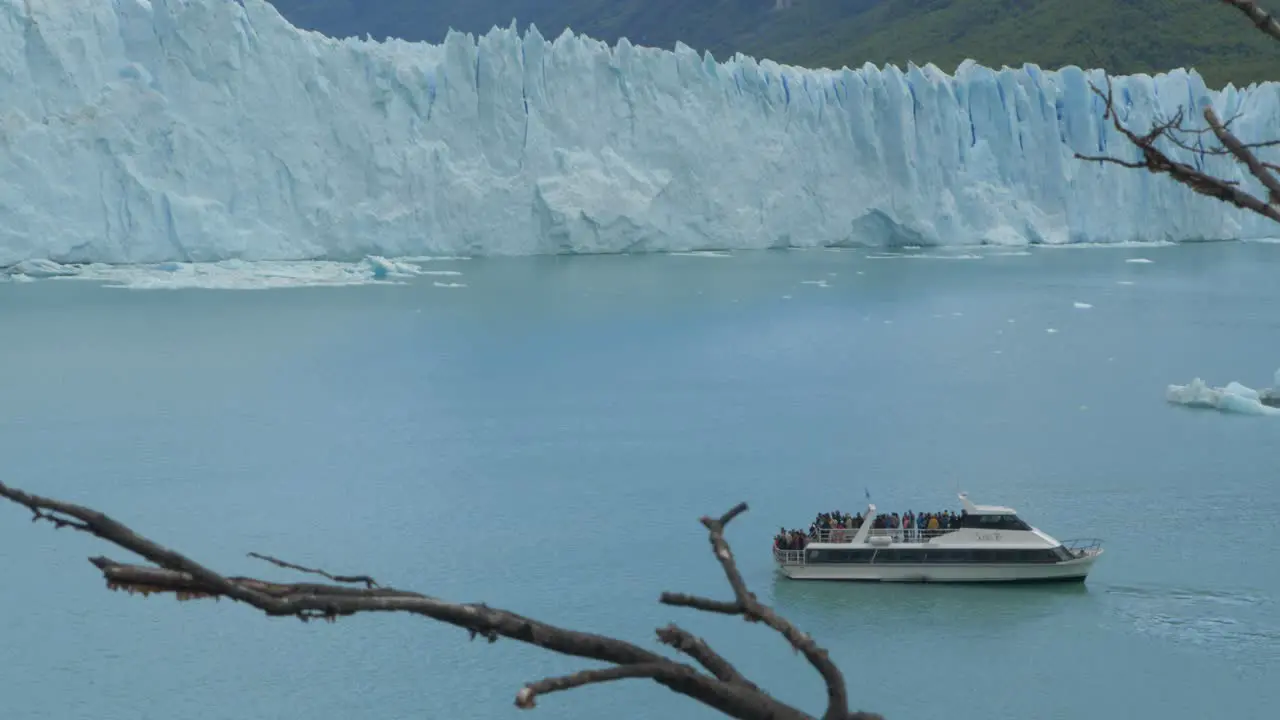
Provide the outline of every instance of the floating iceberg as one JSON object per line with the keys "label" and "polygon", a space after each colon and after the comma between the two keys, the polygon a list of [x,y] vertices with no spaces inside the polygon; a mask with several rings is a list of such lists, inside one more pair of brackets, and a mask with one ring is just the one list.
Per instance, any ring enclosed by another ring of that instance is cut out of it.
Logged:
{"label": "floating iceberg", "polygon": [[1267,390],[1259,391],[1234,381],[1223,387],[1211,387],[1199,378],[1195,378],[1188,385],[1169,385],[1166,392],[1166,398],[1168,402],[1195,408],[1217,409],[1224,412],[1255,415],[1280,415],[1280,370],[1277,370],[1274,388]]}
{"label": "floating iceberg", "polygon": [[[952,77],[933,67],[808,70],[737,56],[721,63],[681,45],[673,52],[619,42],[615,47],[567,33],[550,42],[535,30],[495,29],[481,37],[453,33],[440,45],[330,38],[291,27],[265,0],[0,0],[0,267],[36,259],[70,263],[216,262],[230,259],[358,261],[366,256],[471,255],[668,251],[809,246],[1150,242],[1275,236],[1265,220],[1195,195],[1164,177],[1076,160],[1073,152],[1136,156],[1106,120],[1089,84],[1104,80],[1101,71],[985,68],[965,62]],[[1198,75],[1180,70],[1165,75],[1114,77],[1117,102],[1127,122],[1140,128],[1184,105],[1215,107],[1245,137],[1261,137],[1280,124],[1280,84],[1209,92]],[[1173,155],[1254,187],[1229,158]]]}

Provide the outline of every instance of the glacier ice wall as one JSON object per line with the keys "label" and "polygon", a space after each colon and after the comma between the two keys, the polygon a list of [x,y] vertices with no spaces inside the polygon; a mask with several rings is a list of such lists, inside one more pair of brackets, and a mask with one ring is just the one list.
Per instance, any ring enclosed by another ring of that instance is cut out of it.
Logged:
{"label": "glacier ice wall", "polygon": [[[263,0],[0,0],[0,266],[33,259],[113,263],[245,259],[351,259],[365,255],[566,253],[794,246],[1194,240],[1276,235],[1265,221],[1194,195],[1163,177],[1073,160],[1072,151],[1132,155],[1088,89],[1104,75],[1072,68],[1047,73],[1033,66],[997,71],[966,63],[951,77],[932,67],[810,71],[737,56],[722,64],[682,46],[671,52],[619,43],[615,48],[569,33],[549,42],[535,32],[496,29],[482,37],[452,34],[440,45],[336,39],[294,29]],[[1248,138],[1280,127],[1280,84],[1208,92],[1197,74],[1178,71],[1165,75],[1114,78],[1128,121],[1141,126],[1186,104],[1211,103]],[[1240,170],[1226,158],[1208,158],[1209,171],[1239,178]]]}

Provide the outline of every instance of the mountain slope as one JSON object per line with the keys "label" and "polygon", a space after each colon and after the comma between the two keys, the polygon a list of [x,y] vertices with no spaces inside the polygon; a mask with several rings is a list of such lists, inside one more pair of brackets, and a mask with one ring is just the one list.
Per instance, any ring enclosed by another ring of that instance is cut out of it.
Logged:
{"label": "mountain slope", "polygon": [[837,66],[867,60],[877,63],[906,61],[933,62],[947,70],[970,56],[989,66],[1035,63],[1050,69],[1070,64],[1103,68],[1120,73],[1153,73],[1176,67],[1195,67],[1213,87],[1232,82],[1240,85],[1263,80],[1280,80],[1280,48],[1252,27],[1243,15],[1215,0],[895,0],[872,9],[853,23],[845,23],[834,33],[844,44],[821,47],[806,42],[777,44],[779,54],[808,55],[818,64]]}
{"label": "mountain slope", "polygon": [[[447,0],[443,2],[424,0],[271,0],[286,18],[297,25],[338,37],[368,33],[379,39],[388,36],[439,42],[450,28],[480,35],[495,25],[505,27],[515,18],[522,29],[535,23],[544,36],[555,38],[567,28],[612,43],[624,36],[639,44],[670,48],[678,39],[697,48],[728,48],[766,22],[778,0]],[[851,5],[868,6],[879,0],[852,0]]]}
{"label": "mountain slope", "polygon": [[450,28],[478,34],[516,19],[521,29],[533,22],[545,36],[555,37],[566,28],[612,43],[624,36],[639,44],[671,48],[677,40],[723,58],[736,51],[795,65],[832,67],[933,62],[949,72],[966,57],[993,66],[1033,63],[1049,68],[1071,65],[1106,68],[1115,73],[1152,73],[1180,66],[1196,67],[1212,86],[1280,78],[1280,50],[1254,29],[1242,15],[1216,0],[471,0],[448,2],[425,0],[272,0],[286,18],[296,25],[338,36],[369,34],[439,42]]}

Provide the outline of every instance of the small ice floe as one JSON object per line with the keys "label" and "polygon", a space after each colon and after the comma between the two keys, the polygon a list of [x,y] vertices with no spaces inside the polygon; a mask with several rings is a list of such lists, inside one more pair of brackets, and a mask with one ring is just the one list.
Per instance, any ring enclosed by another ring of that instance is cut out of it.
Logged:
{"label": "small ice floe", "polygon": [[79,274],[79,269],[71,265],[65,265],[46,259],[31,259],[21,261],[3,270],[5,274],[13,276],[24,276],[30,279],[43,279],[63,277],[73,277]]}
{"label": "small ice floe", "polygon": [[730,252],[719,250],[699,250],[697,251],[680,251],[667,253],[672,256],[714,258],[727,258],[732,257]]}
{"label": "small ice floe", "polygon": [[1234,381],[1222,387],[1211,387],[1198,377],[1186,385],[1170,384],[1166,390],[1166,400],[1170,403],[1198,409],[1214,409],[1222,412],[1252,415],[1280,415],[1280,395],[1275,388],[1269,390],[1259,391]]}

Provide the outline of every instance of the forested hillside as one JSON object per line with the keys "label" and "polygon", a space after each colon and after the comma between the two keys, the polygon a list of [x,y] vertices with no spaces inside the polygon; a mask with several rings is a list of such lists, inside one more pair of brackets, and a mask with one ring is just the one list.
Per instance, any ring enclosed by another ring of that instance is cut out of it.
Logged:
{"label": "forested hillside", "polygon": [[1049,69],[1068,64],[1105,68],[1119,73],[1154,72],[1180,66],[1196,67],[1212,85],[1280,79],[1280,50],[1252,27],[1242,15],[1216,0],[447,0],[271,0],[293,24],[337,36],[391,36],[438,43],[450,28],[479,34],[515,20],[522,29],[533,23],[550,38],[568,28],[611,43],[624,35],[635,43],[670,48],[678,40],[723,59],[735,51],[796,65],[837,67],[876,63],[933,62],[949,72],[965,57],[994,66],[1033,62]]}

